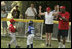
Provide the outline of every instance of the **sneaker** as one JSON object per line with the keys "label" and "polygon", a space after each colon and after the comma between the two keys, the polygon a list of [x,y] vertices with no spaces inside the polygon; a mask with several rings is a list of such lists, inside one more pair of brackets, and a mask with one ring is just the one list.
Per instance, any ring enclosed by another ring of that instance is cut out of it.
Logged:
{"label": "sneaker", "polygon": [[59,45],[58,48],[63,48],[63,46],[61,45]]}
{"label": "sneaker", "polygon": [[58,48],[61,48],[61,46],[58,46]]}

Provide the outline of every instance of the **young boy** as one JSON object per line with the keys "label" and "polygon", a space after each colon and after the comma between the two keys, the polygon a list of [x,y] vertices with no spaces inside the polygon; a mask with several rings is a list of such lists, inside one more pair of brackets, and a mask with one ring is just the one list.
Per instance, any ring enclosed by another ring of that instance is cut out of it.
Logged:
{"label": "young boy", "polygon": [[15,36],[16,32],[16,28],[14,27],[15,21],[16,20],[11,19],[10,22],[11,24],[9,26],[10,35],[12,39],[8,45],[8,48],[11,48],[11,43],[12,45],[13,41],[17,49],[18,48],[20,47],[18,45],[17,47],[16,38],[16,34]]}
{"label": "young boy", "polygon": [[35,30],[33,26],[33,22],[31,20],[29,23],[28,30],[28,34],[29,34],[27,38],[27,48],[29,48],[30,44],[32,49],[33,47],[33,41]]}

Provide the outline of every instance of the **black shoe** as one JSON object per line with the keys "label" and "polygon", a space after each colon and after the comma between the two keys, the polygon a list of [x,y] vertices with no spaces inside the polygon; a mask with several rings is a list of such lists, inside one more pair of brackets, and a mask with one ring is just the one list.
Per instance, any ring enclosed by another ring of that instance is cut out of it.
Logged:
{"label": "black shoe", "polygon": [[49,46],[51,47],[51,43]]}
{"label": "black shoe", "polygon": [[48,44],[45,45],[48,47]]}
{"label": "black shoe", "polygon": [[16,48],[20,48],[20,46],[16,46]]}
{"label": "black shoe", "polygon": [[33,48],[33,44],[31,44],[31,48]]}
{"label": "black shoe", "polygon": [[11,48],[11,46],[12,45],[8,44],[8,48]]}

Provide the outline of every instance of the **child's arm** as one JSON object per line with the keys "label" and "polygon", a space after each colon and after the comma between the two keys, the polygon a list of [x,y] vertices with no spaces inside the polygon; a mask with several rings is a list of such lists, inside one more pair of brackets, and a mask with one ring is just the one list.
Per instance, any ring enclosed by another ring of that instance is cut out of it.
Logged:
{"label": "child's arm", "polygon": [[26,35],[28,35],[30,30],[30,27],[28,27],[28,31],[27,31]]}
{"label": "child's arm", "polygon": [[16,28],[16,26],[14,26],[15,32],[18,32]]}
{"label": "child's arm", "polygon": [[29,31],[25,34],[28,36],[29,35]]}

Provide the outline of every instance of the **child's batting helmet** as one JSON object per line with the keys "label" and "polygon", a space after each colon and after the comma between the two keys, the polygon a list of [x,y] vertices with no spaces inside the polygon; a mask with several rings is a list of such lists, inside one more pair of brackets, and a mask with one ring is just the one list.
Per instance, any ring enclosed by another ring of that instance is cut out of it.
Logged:
{"label": "child's batting helmet", "polygon": [[30,27],[33,23],[33,21],[30,21],[29,24]]}
{"label": "child's batting helmet", "polygon": [[10,23],[15,22],[15,21],[16,20],[12,19],[11,18]]}
{"label": "child's batting helmet", "polygon": [[30,21],[29,24],[33,24],[33,21]]}

